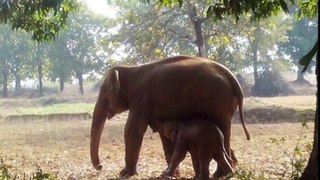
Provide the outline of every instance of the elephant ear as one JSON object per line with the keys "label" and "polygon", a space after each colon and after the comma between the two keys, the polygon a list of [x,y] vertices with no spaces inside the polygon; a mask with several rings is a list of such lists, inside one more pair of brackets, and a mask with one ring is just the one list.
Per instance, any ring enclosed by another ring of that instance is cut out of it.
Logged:
{"label": "elephant ear", "polygon": [[108,83],[110,87],[109,87],[110,89],[109,90],[117,96],[119,93],[121,89],[120,85],[119,72],[118,70],[111,70],[108,77]]}
{"label": "elephant ear", "polygon": [[118,93],[119,93],[121,89],[119,75],[119,71],[117,70],[113,71],[115,72],[115,82],[114,83],[115,89],[118,95]]}

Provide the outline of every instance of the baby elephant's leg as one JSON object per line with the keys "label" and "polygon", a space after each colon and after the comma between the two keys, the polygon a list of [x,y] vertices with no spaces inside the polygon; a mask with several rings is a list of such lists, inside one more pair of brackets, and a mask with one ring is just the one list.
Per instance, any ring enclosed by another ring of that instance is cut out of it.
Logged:
{"label": "baby elephant's leg", "polygon": [[196,153],[190,152],[193,166],[193,168],[195,172],[195,177],[198,177],[200,174],[200,162],[198,158]]}
{"label": "baby elephant's leg", "polygon": [[211,154],[208,150],[204,151],[200,151],[202,152],[198,154],[198,159],[200,162],[199,161],[200,167],[200,173],[198,177],[195,179],[204,180],[209,180],[209,167],[211,159],[212,159]]}
{"label": "baby elephant's leg", "polygon": [[[216,125],[216,141],[217,145],[213,148],[213,157],[217,163],[217,169],[214,174],[214,177],[217,178],[224,176],[230,173],[233,173],[233,162],[234,162],[227,151],[226,152],[224,141],[224,137],[222,133],[218,127]],[[234,157],[233,151],[231,149],[231,153]]]}
{"label": "baby elephant's leg", "polygon": [[177,144],[172,157],[170,164],[166,170],[162,173],[162,175],[167,176],[174,176],[175,172],[175,171],[179,165],[183,160],[185,158],[187,151],[183,148],[178,146],[180,145]]}
{"label": "baby elephant's leg", "polygon": [[233,173],[233,169],[231,164],[229,163],[230,161],[230,157],[226,153],[221,150],[221,153],[220,153],[216,156],[214,158],[218,165],[217,164],[217,169],[215,173],[214,172],[214,177],[218,178],[224,176],[225,176],[230,173]]}

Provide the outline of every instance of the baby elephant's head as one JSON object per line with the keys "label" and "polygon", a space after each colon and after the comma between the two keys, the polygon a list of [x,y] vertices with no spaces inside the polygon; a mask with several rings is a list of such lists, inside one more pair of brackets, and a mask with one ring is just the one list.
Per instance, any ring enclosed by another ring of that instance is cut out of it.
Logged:
{"label": "baby elephant's head", "polygon": [[161,129],[163,135],[168,138],[172,140],[173,141],[175,141],[177,137],[178,131],[178,123],[172,120],[167,120],[163,121]]}

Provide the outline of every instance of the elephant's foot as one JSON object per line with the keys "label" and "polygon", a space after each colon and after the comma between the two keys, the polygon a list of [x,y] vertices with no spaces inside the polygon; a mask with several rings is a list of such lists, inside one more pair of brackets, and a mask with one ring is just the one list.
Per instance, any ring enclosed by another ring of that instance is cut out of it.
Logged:
{"label": "elephant's foot", "polygon": [[177,168],[174,173],[174,177],[179,178],[180,176],[180,172],[179,168]]}
{"label": "elephant's foot", "polygon": [[178,179],[178,178],[170,176],[164,176],[160,178],[163,180],[174,180]]}
{"label": "elephant's foot", "polygon": [[137,172],[135,168],[133,169],[125,168],[121,170],[120,173],[120,177],[127,177],[127,178],[132,176],[137,175]]}
{"label": "elephant's foot", "polygon": [[213,175],[213,179],[219,179],[226,175],[227,174],[223,172],[221,168],[220,170],[219,166]]}
{"label": "elephant's foot", "polygon": [[200,175],[194,177],[193,179],[196,180],[209,180],[209,176],[205,177],[200,174]]}
{"label": "elephant's foot", "polygon": [[228,179],[229,175],[232,175],[229,173],[233,173],[231,172],[224,172],[223,170],[219,169],[217,169],[213,175],[213,178],[211,179],[216,180]]}
{"label": "elephant's foot", "polygon": [[162,172],[161,177],[164,177],[169,178],[167,177],[174,178],[179,178],[180,176],[180,172],[178,167],[173,173],[172,173],[168,167],[167,169]]}

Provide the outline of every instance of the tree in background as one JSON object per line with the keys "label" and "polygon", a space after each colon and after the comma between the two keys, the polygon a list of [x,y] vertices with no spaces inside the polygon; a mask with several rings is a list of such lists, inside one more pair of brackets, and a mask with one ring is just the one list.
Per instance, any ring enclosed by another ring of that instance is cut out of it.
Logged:
{"label": "tree in background", "polygon": [[[9,92],[8,91],[8,84],[10,81],[9,66],[10,50],[10,44],[1,43],[0,46],[0,62],[1,80],[0,78],[1,82],[2,86],[3,86],[2,97],[8,97]],[[11,37],[10,36],[11,32],[10,32],[8,27],[6,25],[5,27],[1,27],[0,31],[1,35],[0,33],[1,42],[11,42],[7,39]]]}
{"label": "tree in background", "polygon": [[12,31],[8,24],[0,28],[1,33],[0,36],[0,57],[1,83],[3,86],[2,97],[8,97],[8,85],[15,80],[15,96],[21,90],[21,80],[29,79],[37,79],[38,85],[39,95],[43,97],[43,80],[47,77],[53,80],[59,79],[61,92],[63,91],[65,82],[70,82],[73,76],[79,81],[79,89],[80,93],[84,93],[83,87],[84,75],[91,74],[101,74],[107,63],[105,63],[105,54],[99,44],[102,34],[104,30],[101,19],[92,15],[83,5],[79,12],[73,14],[69,14],[68,27],[64,31],[60,32],[60,36],[54,42],[48,43],[31,41],[31,36],[22,31]]}
{"label": "tree in background", "polygon": [[115,27],[116,31],[110,31],[104,40],[105,44],[105,49],[110,51],[113,48],[115,52],[122,49],[128,56],[123,58],[132,63],[137,63],[147,62],[151,59],[157,59],[166,57],[172,55],[182,54],[197,55],[205,57],[214,58],[213,53],[216,49],[230,39],[231,35],[229,34],[231,27],[235,27],[233,21],[223,22],[214,22],[205,16],[208,5],[206,1],[189,2],[185,5],[180,7],[162,8],[158,3],[153,3],[148,6],[139,3],[131,2],[116,1],[112,3],[118,10],[118,17],[110,22],[108,26]]}
{"label": "tree in background", "polygon": [[43,42],[36,42],[34,45],[34,50],[33,48],[34,53],[33,60],[33,67],[36,68],[36,75],[38,79],[38,84],[39,96],[43,96],[44,95],[43,88],[43,79],[45,75],[46,75],[48,71],[47,70],[48,64],[49,62],[47,56],[48,44],[47,44]]}
{"label": "tree in background", "polygon": [[[295,20],[293,29],[288,31],[288,41],[280,44],[280,50],[279,48],[280,53],[287,55],[289,55],[289,57],[292,62],[297,68],[297,77],[295,81],[296,83],[301,84],[311,84],[306,80],[304,78],[305,72],[301,73],[301,72],[303,68],[299,63],[300,58],[310,50],[314,44],[317,39],[318,21],[317,19],[310,20],[307,18],[303,18],[301,19],[296,21]],[[310,73],[311,70],[311,66],[308,69]]]}
{"label": "tree in background", "polygon": [[62,93],[65,87],[65,83],[70,82],[71,82],[72,74],[72,70],[71,53],[67,47],[67,33],[63,32],[54,42],[50,44],[50,48],[48,51],[48,55],[50,60],[49,69],[49,77],[54,83],[57,79],[59,82],[59,91]]}
{"label": "tree in background", "polygon": [[[225,65],[237,75],[242,74],[249,69],[254,69],[254,89],[255,95],[261,95],[265,96],[282,94],[282,88],[275,84],[273,90],[264,91],[265,86],[259,86],[262,76],[270,76],[270,73],[264,73],[264,71],[269,72],[274,71],[280,66],[289,65],[283,60],[279,62],[276,53],[277,48],[275,45],[286,40],[286,31],[290,29],[293,18],[283,13],[278,16],[272,16],[259,22],[251,22],[249,14],[236,22],[229,16],[220,21],[216,18],[207,16],[207,10],[210,6],[210,3],[206,1],[187,1],[179,7],[175,6],[169,8],[160,6],[157,2],[150,2],[149,6],[139,3],[123,1],[115,1],[110,4],[112,4],[118,12],[118,17],[106,24],[110,27],[116,27],[114,31],[110,31],[104,40],[105,44],[105,50],[112,54],[122,49],[124,55],[123,59],[132,64],[139,63],[144,63],[152,60],[180,54],[187,55],[197,55],[213,59]],[[253,58],[251,54],[256,54]],[[271,84],[276,81],[270,81]],[[115,49],[113,53],[111,49]]]}
{"label": "tree in background", "polygon": [[277,16],[272,16],[266,19],[262,19],[258,22],[253,22],[251,26],[253,30],[252,34],[248,36],[249,46],[248,50],[251,52],[248,58],[252,60],[251,61],[253,68],[254,84],[252,88],[252,95],[257,96],[275,96],[287,92],[287,88],[279,72],[280,69],[285,66],[289,67],[288,63],[282,58],[277,56],[278,43],[285,42],[287,41],[286,31],[292,28],[293,18],[282,13],[281,15]]}
{"label": "tree in background", "polygon": [[69,60],[72,62],[72,69],[79,84],[79,90],[81,94],[84,94],[83,85],[83,75],[88,73],[92,71],[98,71],[104,67],[104,59],[105,57],[101,50],[99,43],[104,29],[102,25],[101,19],[93,16],[91,12],[82,10],[80,13],[70,15],[70,23],[67,34],[67,43],[66,45],[70,52],[71,56]]}
{"label": "tree in background", "polygon": [[14,91],[14,95],[20,95],[22,92],[22,88],[21,84],[23,80],[26,80],[26,78],[30,77],[29,71],[27,70],[31,68],[31,60],[32,62],[30,48],[31,48],[33,43],[30,39],[29,35],[22,31],[16,31],[9,36],[13,36],[10,41],[7,41],[7,43],[11,43],[12,45],[9,51],[11,52],[10,59],[10,65],[9,67],[11,72],[13,76],[15,86]]}
{"label": "tree in background", "polygon": [[2,97],[8,97],[9,92],[8,91],[8,85],[14,80],[15,87],[14,91],[14,95],[17,95],[21,93],[21,81],[26,79],[30,75],[27,69],[31,69],[31,56],[30,50],[32,47],[33,42],[30,40],[30,36],[25,33],[26,32],[21,31],[17,31],[13,32],[7,25],[3,25],[5,26],[0,27],[0,42],[1,40],[0,49],[0,68],[2,73],[1,79],[3,87]]}

